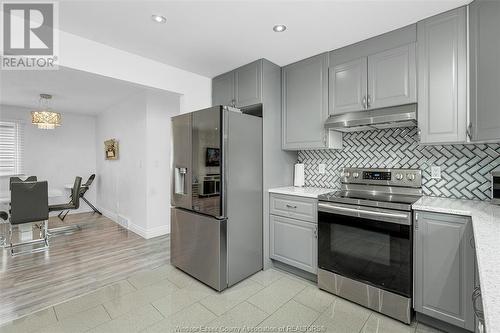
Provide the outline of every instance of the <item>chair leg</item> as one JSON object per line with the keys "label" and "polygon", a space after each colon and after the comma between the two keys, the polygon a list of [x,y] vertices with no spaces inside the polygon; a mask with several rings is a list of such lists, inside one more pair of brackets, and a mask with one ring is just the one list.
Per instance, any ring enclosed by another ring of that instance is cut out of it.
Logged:
{"label": "chair leg", "polygon": [[12,235],[13,237],[12,228],[12,224],[9,223],[9,242],[11,251],[11,255],[13,255],[13,250]]}
{"label": "chair leg", "polygon": [[59,227],[57,228],[47,229],[49,237],[57,233],[80,230],[82,229],[80,225],[70,225],[68,226]]}
{"label": "chair leg", "polygon": [[66,216],[69,212],[69,210],[67,211],[66,212],[63,216],[63,213],[66,211],[62,210],[58,215],[58,217],[61,221],[65,221],[64,220]]}
{"label": "chair leg", "polygon": [[[26,242],[18,243],[12,243],[12,225],[10,225],[9,234],[10,232],[10,248],[11,256],[15,256],[23,254],[35,253],[47,250],[49,247],[48,233],[47,231],[48,225],[48,221],[43,221],[43,223],[37,227],[40,229],[40,239],[37,239]],[[43,242],[44,246],[38,248],[25,251],[15,253],[14,248],[26,245],[32,245],[37,244]]]}
{"label": "chair leg", "polygon": [[94,212],[100,214],[98,215],[102,215],[102,213],[91,203],[84,197],[82,195],[81,199],[85,201]]}
{"label": "chair leg", "polygon": [[44,237],[43,238],[45,241],[46,246],[49,247],[49,241],[48,224],[48,220],[46,221],[44,221],[43,228],[43,233]]}

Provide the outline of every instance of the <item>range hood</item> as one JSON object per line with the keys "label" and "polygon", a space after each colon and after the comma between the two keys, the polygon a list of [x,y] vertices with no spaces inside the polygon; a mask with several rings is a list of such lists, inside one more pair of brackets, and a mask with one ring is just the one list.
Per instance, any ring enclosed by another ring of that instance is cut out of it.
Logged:
{"label": "range hood", "polygon": [[413,127],[417,126],[417,121],[416,114],[417,104],[409,104],[400,106],[373,110],[353,112],[340,115],[333,115],[328,118],[325,124],[325,128],[342,132],[353,132],[402,127]]}

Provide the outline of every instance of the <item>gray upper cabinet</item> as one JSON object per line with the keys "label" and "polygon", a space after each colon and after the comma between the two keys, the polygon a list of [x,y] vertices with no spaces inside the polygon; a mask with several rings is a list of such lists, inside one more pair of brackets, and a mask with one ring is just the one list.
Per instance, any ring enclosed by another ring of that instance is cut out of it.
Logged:
{"label": "gray upper cabinet", "polygon": [[475,0],[470,6],[469,14],[470,26],[469,36],[470,40],[470,127],[473,142],[474,141],[500,140],[500,109],[498,101],[498,94],[500,90],[500,40],[499,36],[500,28],[500,1]]}
{"label": "gray upper cabinet", "polygon": [[237,107],[243,107],[256,104],[261,103],[262,71],[262,65],[260,60],[238,68],[234,71],[235,79],[235,102]]}
{"label": "gray upper cabinet", "polygon": [[413,103],[417,103],[417,95],[416,86],[417,82],[416,75],[416,52],[415,43],[411,43],[403,46],[378,53],[368,57],[368,84],[367,107],[373,109]]}
{"label": "gray upper cabinet", "polygon": [[340,114],[348,112],[360,111],[365,108],[367,92],[367,58],[364,57],[334,66],[329,69],[330,105],[329,109],[331,114]]}
{"label": "gray upper cabinet", "polygon": [[229,72],[216,77],[212,81],[212,105],[234,105],[235,101],[234,100],[234,72]]}
{"label": "gray upper cabinet", "polygon": [[334,115],[352,112],[416,103],[417,98],[416,89],[417,84],[416,69],[416,53],[415,49],[416,35],[416,25],[411,25],[406,27],[330,52],[329,87],[329,114]]}
{"label": "gray upper cabinet", "polygon": [[416,212],[416,217],[414,237],[414,306],[416,311],[426,315],[472,331],[474,327],[474,317],[471,299],[474,283],[474,251],[472,247],[472,225],[469,217],[423,212]]}
{"label": "gray upper cabinet", "polygon": [[462,7],[427,19],[417,23],[417,30],[418,48],[417,52],[418,62],[418,123],[421,134],[421,143],[460,143],[466,141],[467,119],[467,91],[466,18],[466,8]]}
{"label": "gray upper cabinet", "polygon": [[304,149],[341,148],[341,134],[325,130],[324,123],[328,116],[328,64],[329,62],[328,53],[324,53],[286,66],[282,69],[282,121],[283,149],[295,150]]}
{"label": "gray upper cabinet", "polygon": [[228,105],[242,108],[256,104],[262,103],[262,68],[263,60],[261,59],[238,68],[230,72],[215,77],[212,81],[212,105]]}

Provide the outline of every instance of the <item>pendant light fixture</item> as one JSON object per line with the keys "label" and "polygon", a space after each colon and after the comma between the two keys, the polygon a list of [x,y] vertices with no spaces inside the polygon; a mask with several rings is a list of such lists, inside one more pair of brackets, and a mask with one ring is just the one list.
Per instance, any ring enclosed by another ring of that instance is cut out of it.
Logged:
{"label": "pendant light fixture", "polygon": [[31,112],[32,124],[36,126],[40,129],[53,129],[61,125],[61,114],[52,110],[49,106],[50,100],[52,99],[52,95],[48,94],[40,94],[39,109]]}

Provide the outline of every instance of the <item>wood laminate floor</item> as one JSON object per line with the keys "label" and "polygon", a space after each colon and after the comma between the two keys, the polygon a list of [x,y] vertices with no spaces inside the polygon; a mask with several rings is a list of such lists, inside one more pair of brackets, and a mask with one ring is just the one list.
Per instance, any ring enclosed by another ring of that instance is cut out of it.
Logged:
{"label": "wood laminate floor", "polygon": [[105,217],[90,213],[68,215],[63,225],[57,218],[50,218],[49,228],[71,224],[79,224],[83,229],[71,233],[54,235],[50,239],[50,247],[47,251],[11,257],[8,249],[0,249],[0,324],[7,322],[25,315],[87,293],[109,284],[122,280],[136,272],[151,269],[169,263],[170,252],[168,235],[147,240],[127,230]]}

